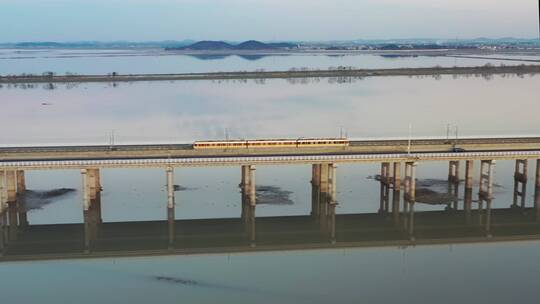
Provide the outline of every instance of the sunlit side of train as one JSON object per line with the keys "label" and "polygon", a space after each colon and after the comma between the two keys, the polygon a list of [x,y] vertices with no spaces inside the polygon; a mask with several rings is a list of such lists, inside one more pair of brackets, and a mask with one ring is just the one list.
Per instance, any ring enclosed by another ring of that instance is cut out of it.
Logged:
{"label": "sunlit side of train", "polygon": [[349,140],[345,138],[321,138],[319,139],[282,139],[260,140],[235,140],[213,141],[198,141],[194,142],[193,147],[195,149],[244,149],[267,148],[298,148],[321,147],[344,147],[349,146]]}

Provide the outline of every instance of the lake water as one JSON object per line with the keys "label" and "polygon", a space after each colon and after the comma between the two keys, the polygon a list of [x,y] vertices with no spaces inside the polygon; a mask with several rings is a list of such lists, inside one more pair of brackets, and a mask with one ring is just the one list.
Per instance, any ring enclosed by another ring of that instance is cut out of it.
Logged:
{"label": "lake water", "polygon": [[[311,54],[297,53],[265,56],[261,55],[184,55],[158,50],[135,51],[131,50],[34,50],[0,49],[0,75],[39,74],[50,71],[59,74],[73,73],[80,74],[106,74],[114,72],[122,74],[163,73],[181,73],[247,71],[265,70],[270,71],[281,71],[295,68],[324,69],[340,67],[369,68],[404,68],[441,66],[445,67],[462,66],[479,66],[487,64],[500,65],[532,64],[518,59],[540,60],[540,56],[504,55],[496,56],[497,59],[473,58],[460,58],[440,56],[409,56],[405,55],[347,54]],[[512,60],[498,60],[501,58],[507,58]]]}
{"label": "lake water", "polygon": [[[540,266],[537,262],[540,246],[537,238],[536,203],[533,173],[529,176],[524,209],[513,207],[514,162],[498,161],[495,174],[495,197],[490,207],[494,213],[492,238],[510,235],[528,236],[528,241],[486,243],[485,218],[470,229],[442,230],[440,222],[429,217],[430,212],[454,214],[448,205],[415,204],[417,242],[433,238],[448,239],[444,244],[402,246],[392,238],[394,234],[382,234],[381,242],[389,241],[386,247],[338,248],[341,242],[357,237],[360,242],[370,241],[370,224],[366,222],[366,232],[352,235],[341,224],[345,216],[380,214],[380,184],[371,177],[379,173],[379,164],[343,165],[337,168],[336,243],[326,241],[325,249],[253,251],[250,242],[234,246],[248,251],[207,254],[6,262],[0,262],[2,301],[6,303],[111,302],[145,303],[151,301],[202,303],[255,301],[259,303],[341,303],[405,301],[421,303],[471,301],[482,303],[506,303],[513,300],[534,301],[537,297],[535,286]],[[458,136],[540,135],[537,76],[524,76],[408,78],[396,77],[357,79],[331,79],[244,81],[193,81],[63,85],[53,87],[3,86],[0,90],[0,143],[4,145],[85,143],[107,143],[113,129],[116,143],[143,142],[189,142],[200,139],[243,138],[337,136],[343,129],[351,138],[406,137],[411,122],[414,136],[446,136],[447,124],[458,125]],[[165,171],[157,169],[102,169],[103,192],[101,196],[102,218],[106,224],[147,221],[161,221],[166,232],[167,219]],[[187,189],[176,193],[175,217],[180,231],[184,220],[227,219],[241,221],[240,167],[218,168],[185,168],[175,170],[175,182]],[[63,188],[76,190],[50,199],[34,199],[35,208],[27,213],[30,226],[54,224],[75,224],[75,232],[83,227],[81,175],[78,170],[25,172],[27,188],[38,193]],[[310,218],[312,210],[311,166],[257,166],[257,186],[272,186],[288,198],[256,206],[256,227],[264,230],[264,223],[275,217]],[[440,193],[447,193],[448,163],[426,162],[418,165],[419,186]],[[300,248],[322,240],[303,239],[303,226],[294,226],[285,242],[297,242]],[[63,236],[58,236],[60,241],[36,243],[41,249],[58,250]],[[458,244],[460,238],[469,238],[473,232],[478,242]],[[381,214],[381,222],[392,225],[392,216]],[[515,222],[526,228],[509,231],[508,224]],[[464,209],[462,186],[459,195],[458,209]],[[478,209],[476,184],[471,206]],[[220,235],[220,228],[200,232]],[[8,244],[3,255],[8,258],[11,252]],[[23,230],[19,233],[23,242],[27,231]],[[112,238],[113,243],[131,240]],[[474,180],[480,175],[477,163]],[[259,240],[265,240],[265,234],[260,231]],[[134,240],[145,235],[131,235]],[[530,173],[536,169],[531,161]]]}

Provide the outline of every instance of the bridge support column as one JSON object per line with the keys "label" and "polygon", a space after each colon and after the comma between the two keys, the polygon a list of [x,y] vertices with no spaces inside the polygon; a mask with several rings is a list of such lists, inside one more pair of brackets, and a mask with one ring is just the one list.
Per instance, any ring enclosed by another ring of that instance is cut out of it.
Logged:
{"label": "bridge support column", "polygon": [[167,206],[170,210],[170,208],[174,208],[175,203],[174,196],[174,171],[172,167],[167,167],[166,172],[167,202]]}
{"label": "bridge support column", "polygon": [[240,185],[242,189],[246,193],[249,198],[250,204],[255,206],[256,202],[256,190],[255,175],[255,171],[256,169],[254,165],[243,165],[242,168],[242,180]]}
{"label": "bridge support column", "polygon": [[468,160],[466,161],[465,180],[465,189],[472,189],[473,187],[473,179],[474,161],[472,160]]}
{"label": "bridge support column", "polygon": [[495,164],[495,160],[482,160],[481,163],[480,174],[479,193],[483,198],[488,199],[493,198],[493,179]]}
{"label": "bridge support column", "polygon": [[249,190],[250,204],[253,206],[257,205],[256,204],[256,191],[255,172],[256,169],[254,165],[250,166],[250,179]]}
{"label": "bridge support column", "polygon": [[320,167],[321,165],[320,173],[319,186],[321,191],[325,193],[328,193],[329,171],[329,164],[321,164]]}
{"label": "bridge support column", "polygon": [[401,163],[399,162],[394,162],[393,165],[393,188],[399,190],[401,187]]}
{"label": "bridge support column", "polygon": [[392,181],[391,180],[390,163],[386,162],[382,162],[384,163],[381,163],[381,169],[380,178],[381,182],[386,183],[384,184],[388,184]]}
{"label": "bridge support column", "polygon": [[7,208],[7,198],[6,177],[5,171],[0,171],[0,216],[2,215]]}
{"label": "bridge support column", "polygon": [[526,195],[527,182],[528,174],[528,160],[525,159],[521,160],[516,160],[515,166],[514,181],[513,205],[514,206],[518,206],[518,201],[520,201],[519,205],[523,208],[525,207]]}
{"label": "bridge support column", "polygon": [[7,172],[6,170],[6,179],[7,197],[7,201],[8,203],[16,201],[17,195],[16,171],[12,170],[8,170]]}
{"label": "bridge support column", "polygon": [[97,193],[101,191],[100,178],[100,173],[99,169],[92,168],[94,169],[87,169],[87,178],[89,195],[90,199],[95,199],[97,194]]}
{"label": "bridge support column", "polygon": [[415,162],[407,162],[405,165],[405,195],[406,201],[414,201],[415,199],[416,187],[416,171],[417,163]]}
{"label": "bridge support column", "polygon": [[335,164],[330,164],[329,167],[329,203],[334,204],[338,203],[337,202],[337,165]]}
{"label": "bridge support column", "polygon": [[22,170],[17,170],[16,174],[17,182],[17,194],[24,194],[25,190],[26,192],[25,176],[25,172]]}
{"label": "bridge support column", "polygon": [[459,183],[459,166],[460,162],[458,161],[450,161],[449,164],[449,168],[448,181],[451,183]]}
{"label": "bridge support column", "polygon": [[168,250],[173,249],[175,246],[176,235],[175,232],[175,206],[174,183],[174,171],[173,167],[167,167],[166,172],[166,177],[167,199],[167,210],[168,232]]}
{"label": "bridge support column", "polygon": [[83,202],[83,210],[86,211],[89,209],[91,203],[90,198],[90,191],[88,174],[88,170],[86,169],[81,169],[82,182]]}
{"label": "bridge support column", "polygon": [[320,185],[320,180],[321,164],[313,164],[312,167],[312,185],[319,187]]}
{"label": "bridge support column", "polygon": [[536,186],[537,188],[540,187],[540,159],[538,159],[536,165]]}

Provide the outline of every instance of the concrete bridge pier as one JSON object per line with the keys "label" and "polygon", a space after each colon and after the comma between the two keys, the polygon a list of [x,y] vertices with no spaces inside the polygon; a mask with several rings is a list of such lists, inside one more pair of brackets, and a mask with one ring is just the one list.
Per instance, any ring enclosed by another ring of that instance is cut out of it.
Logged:
{"label": "concrete bridge pier", "polygon": [[248,195],[249,199],[249,203],[254,206],[255,204],[256,206],[256,190],[255,175],[255,171],[256,169],[254,165],[243,165],[241,170],[242,174],[242,177],[240,186],[244,192]]}
{"label": "concrete bridge pier", "polygon": [[83,210],[86,211],[90,208],[91,201],[90,200],[90,191],[88,173],[87,169],[81,169],[83,197]]}
{"label": "concrete bridge pier", "polygon": [[536,183],[535,181],[536,185],[536,188],[539,188],[540,186],[540,159],[538,159],[536,165],[536,179],[535,177]]}
{"label": "concrete bridge pier", "polygon": [[329,203],[334,205],[337,204],[337,165],[335,164],[329,164],[328,167],[329,180],[328,184],[329,202]]}
{"label": "concrete bridge pier", "polygon": [[389,184],[392,182],[392,174],[390,170],[390,163],[388,162],[382,162],[381,165],[380,180],[382,183]]}
{"label": "concrete bridge pier", "polygon": [[450,161],[449,164],[449,170],[448,179],[449,183],[459,183],[459,170],[460,162],[458,161]]}
{"label": "concrete bridge pier", "polygon": [[17,188],[16,175],[16,171],[14,170],[8,170],[5,177],[6,179],[7,199],[7,203],[16,202],[17,196]]}
{"label": "concrete bridge pier", "polygon": [[320,167],[319,178],[319,182],[318,182],[320,190],[322,192],[327,194],[329,189],[328,187],[329,177],[329,164],[321,164]]}
{"label": "concrete bridge pier", "polygon": [[6,176],[5,171],[0,171],[0,215],[4,214],[7,209],[7,195],[6,180]]}
{"label": "concrete bridge pier", "polygon": [[17,190],[17,194],[19,194],[20,195],[25,193],[26,189],[25,175],[25,171],[21,170],[17,170],[16,172],[16,176],[17,186],[16,185]]}
{"label": "concrete bridge pier", "polygon": [[520,208],[525,208],[526,194],[528,175],[528,160],[524,159],[522,160],[516,160],[515,167],[514,180],[513,207],[518,207],[518,200]]}
{"label": "concrete bridge pier", "polygon": [[311,214],[315,221],[316,222],[320,224],[320,223],[326,214],[326,203],[327,197],[326,193],[322,192],[319,187],[315,186],[312,186],[312,203]]}
{"label": "concrete bridge pier", "polygon": [[417,162],[406,162],[405,167],[405,200],[408,201],[413,201],[415,200],[416,188],[416,172]]}
{"label": "concrete bridge pier", "polygon": [[399,162],[393,162],[392,164],[388,162],[382,162],[381,165],[380,181],[390,186],[390,185],[394,188],[400,189],[401,187],[401,163]]}
{"label": "concrete bridge pier", "polygon": [[99,178],[99,169],[87,169],[87,179],[88,185],[87,185],[89,192],[89,197],[91,200],[95,199],[97,192],[100,191]]}
{"label": "concrete bridge pier", "polygon": [[172,167],[167,167],[166,172],[166,178],[167,198],[167,208],[169,209],[174,208],[175,204],[174,189],[174,171]]}
{"label": "concrete bridge pier", "polygon": [[399,162],[394,162],[393,165],[393,179],[392,184],[393,182],[393,188],[398,190],[399,191],[401,187],[401,163]]}
{"label": "concrete bridge pier", "polygon": [[337,165],[330,163],[323,164],[313,164],[312,169],[312,215],[317,218],[319,223],[323,224],[325,221],[325,217],[327,213],[327,205],[329,204],[333,205],[337,204]]}
{"label": "concrete bridge pier", "polygon": [[495,160],[482,160],[481,162],[480,173],[479,194],[485,199],[489,198],[493,198],[493,180],[495,164]]}
{"label": "concrete bridge pier", "polygon": [[474,161],[472,160],[468,160],[466,161],[465,176],[465,188],[466,190],[474,188],[473,187],[473,179]]}
{"label": "concrete bridge pier", "polygon": [[93,201],[96,199],[98,192],[100,192],[102,188],[100,182],[100,174],[99,169],[90,168],[81,170],[82,179],[83,201],[83,207],[84,211],[88,211]]}
{"label": "concrete bridge pier", "polygon": [[167,211],[168,233],[168,249],[173,249],[174,247],[176,237],[175,234],[175,203],[174,180],[174,171],[173,167],[166,167],[166,178],[167,200]]}
{"label": "concrete bridge pier", "polygon": [[317,187],[323,192],[327,193],[330,191],[329,186],[330,181],[331,183],[331,174],[335,174],[335,167],[333,167],[333,164],[326,163],[322,164],[312,164],[312,184]]}
{"label": "concrete bridge pier", "polygon": [[320,180],[321,164],[313,164],[312,167],[312,178],[311,182],[313,186],[319,187],[320,185]]}

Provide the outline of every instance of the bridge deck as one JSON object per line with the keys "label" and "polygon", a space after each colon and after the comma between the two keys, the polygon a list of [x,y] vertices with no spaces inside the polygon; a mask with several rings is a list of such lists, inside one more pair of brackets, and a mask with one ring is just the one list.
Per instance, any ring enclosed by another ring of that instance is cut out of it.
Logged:
{"label": "bridge deck", "polygon": [[[455,140],[439,139],[417,139],[412,141],[410,153],[408,153],[408,140],[390,140],[352,141],[349,147],[313,148],[283,148],[227,149],[221,150],[211,149],[205,150],[193,149],[191,145],[179,144],[149,145],[89,146],[8,147],[0,148],[0,169],[20,168],[25,169],[100,167],[145,167],[168,166],[200,166],[254,164],[278,164],[332,162],[371,162],[394,161],[471,159],[505,159],[540,158],[540,137],[524,137],[522,138],[472,138]],[[464,152],[451,152],[456,146],[464,150]]]}

